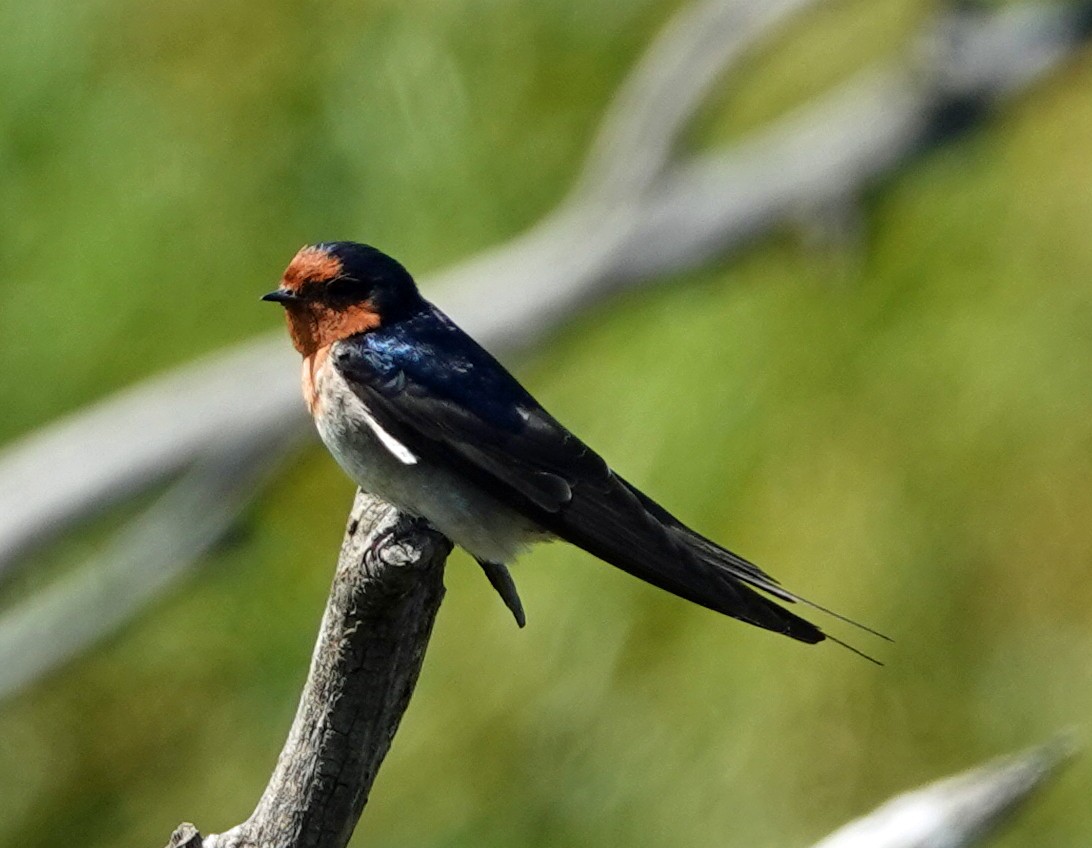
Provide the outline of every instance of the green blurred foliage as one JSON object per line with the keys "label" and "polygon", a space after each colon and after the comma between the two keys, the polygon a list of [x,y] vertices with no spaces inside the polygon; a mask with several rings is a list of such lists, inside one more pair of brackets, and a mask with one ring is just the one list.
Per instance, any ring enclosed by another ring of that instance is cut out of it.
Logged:
{"label": "green blurred foliage", "polygon": [[[830,645],[811,649],[692,608],[559,545],[525,556],[516,569],[531,623],[520,633],[470,562],[458,554],[422,680],[354,844],[439,846],[804,845],[897,791],[1037,740],[1092,716],[1092,292],[1092,62],[1086,54],[1005,110],[990,127],[917,161],[868,200],[860,245],[812,247],[788,230],[733,262],[592,309],[514,367],[546,404],[632,478],[697,527],[760,562],[788,585],[894,636],[879,670]],[[535,220],[566,190],[610,93],[677,3],[479,0],[304,4],[34,0],[0,7],[0,202],[2,439],[7,440],[142,377],[280,325],[279,315],[256,301],[302,242],[345,237],[377,243],[422,273],[504,239]],[[0,708],[0,845],[158,846],[182,818],[215,832],[246,817],[266,780],[294,710],[352,489],[317,446],[260,503],[239,535],[178,590],[93,654]],[[728,80],[697,126],[694,145],[714,144],[748,131],[871,61],[899,50],[930,8],[912,0],[846,0],[807,16]],[[1091,760],[1087,755],[996,844],[1089,844]]]}

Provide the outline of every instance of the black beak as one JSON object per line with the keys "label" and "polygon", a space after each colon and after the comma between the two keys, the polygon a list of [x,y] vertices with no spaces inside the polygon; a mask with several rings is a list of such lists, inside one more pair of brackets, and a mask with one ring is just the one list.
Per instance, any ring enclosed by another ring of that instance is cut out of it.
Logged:
{"label": "black beak", "polygon": [[264,301],[284,304],[297,303],[303,300],[299,295],[291,291],[283,289],[279,289],[262,296],[260,300]]}

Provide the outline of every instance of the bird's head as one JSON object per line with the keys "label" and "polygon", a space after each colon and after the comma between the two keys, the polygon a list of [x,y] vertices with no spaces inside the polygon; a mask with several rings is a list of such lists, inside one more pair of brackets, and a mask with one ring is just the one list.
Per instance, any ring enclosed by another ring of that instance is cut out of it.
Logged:
{"label": "bird's head", "polygon": [[400,263],[373,247],[352,242],[328,242],[302,247],[289,264],[277,289],[261,299],[284,305],[293,344],[305,357],[336,341],[400,320],[414,313],[423,303],[412,278]]}

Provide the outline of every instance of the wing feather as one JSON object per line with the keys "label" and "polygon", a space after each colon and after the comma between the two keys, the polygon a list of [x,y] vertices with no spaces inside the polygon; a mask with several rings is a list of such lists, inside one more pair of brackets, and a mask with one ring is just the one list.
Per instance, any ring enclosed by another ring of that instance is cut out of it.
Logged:
{"label": "wing feather", "polygon": [[467,340],[456,364],[458,392],[418,358],[395,358],[375,348],[376,341],[362,335],[334,345],[332,362],[384,430],[416,455],[451,467],[503,502],[508,503],[552,533],[643,580],[693,602],[750,623],[812,644],[825,638],[821,630],[751,589],[751,585],[790,603],[796,598],[753,564],[697,534],[613,472],[599,456],[550,416],[490,355]]}

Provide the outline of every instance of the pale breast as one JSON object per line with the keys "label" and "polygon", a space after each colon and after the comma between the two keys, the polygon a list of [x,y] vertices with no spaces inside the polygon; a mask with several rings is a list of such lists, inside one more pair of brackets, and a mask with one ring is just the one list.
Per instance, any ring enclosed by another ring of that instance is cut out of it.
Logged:
{"label": "pale breast", "polygon": [[333,365],[330,357],[326,354],[313,368],[305,367],[305,396],[309,374],[312,398],[307,399],[320,436],[334,457],[354,482],[364,490],[380,497],[405,511],[425,518],[454,542],[478,557],[495,562],[509,562],[528,542],[544,539],[544,533],[529,520],[463,478],[416,455],[411,445],[402,444],[383,428]]}

